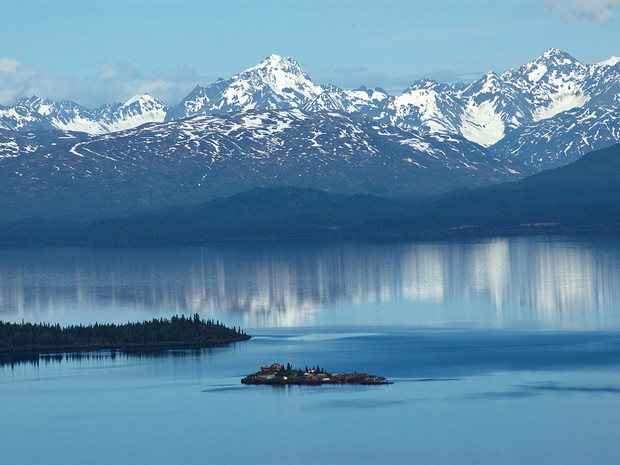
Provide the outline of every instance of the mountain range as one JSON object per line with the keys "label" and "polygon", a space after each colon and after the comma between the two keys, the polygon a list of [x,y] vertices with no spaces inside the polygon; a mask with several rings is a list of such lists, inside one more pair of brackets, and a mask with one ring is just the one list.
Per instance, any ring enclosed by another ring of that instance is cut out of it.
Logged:
{"label": "mountain range", "polygon": [[490,72],[470,84],[444,84],[428,79],[418,80],[399,95],[394,96],[379,88],[373,90],[362,87],[356,90],[345,90],[329,84],[316,85],[294,60],[273,54],[257,65],[225,80],[221,79],[206,87],[196,86],[178,105],[168,106],[146,94],[134,97],[124,104],[114,103],[90,110],[72,102],[55,102],[39,97],[23,98],[10,107],[0,107],[0,128],[24,132],[54,129],[98,135],[133,128],[148,122],[169,122],[192,117],[252,110],[286,110],[296,108],[308,113],[331,111],[347,113],[362,113],[374,121],[427,134],[444,134],[459,135],[488,149],[493,153],[511,158],[540,170],[570,163],[589,151],[620,142],[620,58],[613,57],[601,63],[583,64],[565,52],[552,48],[531,62],[500,75]]}
{"label": "mountain range", "polygon": [[119,103],[107,104],[96,109],[90,110],[71,101],[56,102],[35,96],[20,99],[12,107],[0,107],[0,128],[14,131],[27,132],[45,130],[59,130],[85,133],[91,135],[103,134],[133,128],[145,123],[164,121],[168,110],[166,105],[146,94],[134,97],[123,104]]}
{"label": "mountain range", "polygon": [[591,150],[613,145],[620,140],[620,58],[586,66],[558,49],[551,49],[532,62],[499,75],[491,72],[473,83],[448,85],[425,79],[417,82],[395,97],[380,89],[343,90],[331,85],[316,85],[293,59],[272,55],[257,65],[226,80],[221,79],[206,87],[196,86],[184,100],[171,108],[148,95],[90,110],[72,102],[53,102],[39,97],[23,98],[11,107],[0,107],[0,216],[7,222],[32,217],[109,217],[182,204],[196,204],[258,188],[292,187],[319,189],[334,194],[415,197],[444,194],[523,178],[533,173],[569,164]]}

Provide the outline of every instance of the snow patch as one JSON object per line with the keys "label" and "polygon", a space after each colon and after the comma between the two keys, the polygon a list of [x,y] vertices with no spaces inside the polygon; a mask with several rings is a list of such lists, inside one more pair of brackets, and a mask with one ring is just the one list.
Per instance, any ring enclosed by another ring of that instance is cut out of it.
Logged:
{"label": "snow patch", "polygon": [[613,56],[608,59],[601,62],[597,63],[596,64],[601,67],[615,66],[616,64],[620,63],[620,57]]}
{"label": "snow patch", "polygon": [[496,113],[496,106],[495,101],[485,101],[478,105],[471,99],[465,108],[461,126],[461,132],[464,137],[469,140],[485,147],[489,147],[503,138],[505,134],[505,126],[500,113]]}
{"label": "snow patch", "polygon": [[541,120],[550,118],[558,114],[571,109],[584,106],[588,102],[589,97],[579,92],[576,92],[569,88],[564,88],[559,92],[551,96],[551,102],[547,107],[539,109],[533,113],[533,120],[536,122]]}
{"label": "snow patch", "polygon": [[415,165],[421,168],[426,169],[427,169],[426,166],[422,165],[411,158],[409,157],[408,157],[404,159],[404,161]]}
{"label": "snow patch", "polygon": [[97,122],[91,119],[81,118],[79,116],[71,120],[65,121],[54,118],[51,123],[58,129],[66,131],[83,132],[92,135],[100,135],[108,132],[104,126]]}
{"label": "snow patch", "polygon": [[531,71],[527,76],[528,80],[534,83],[539,81],[544,75],[548,70],[548,69],[545,65],[541,64],[537,64],[536,68]]}
{"label": "snow patch", "polygon": [[258,129],[263,127],[264,126],[264,122],[261,116],[264,116],[262,115],[259,115],[255,116],[244,116],[242,119],[243,123],[242,123],[244,128],[247,129]]}
{"label": "snow patch", "polygon": [[400,144],[409,146],[421,152],[428,153],[432,152],[432,147],[430,143],[417,139],[409,138],[411,139],[405,139],[400,141]]}
{"label": "snow patch", "polygon": [[396,118],[400,119],[406,117],[416,110],[418,111],[420,118],[423,122],[442,115],[437,104],[437,92],[433,90],[421,89],[409,91],[396,97],[390,106],[394,108]]}

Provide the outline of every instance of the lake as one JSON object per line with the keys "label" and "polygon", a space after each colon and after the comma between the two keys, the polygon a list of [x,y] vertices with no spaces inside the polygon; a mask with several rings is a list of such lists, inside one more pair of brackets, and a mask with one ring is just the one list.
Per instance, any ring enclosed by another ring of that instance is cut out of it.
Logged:
{"label": "lake", "polygon": [[[582,463],[615,464],[620,453],[617,433],[620,427],[620,240],[517,237],[459,241],[379,243],[364,242],[225,244],[170,247],[49,247],[0,249],[0,318],[6,321],[58,322],[64,324],[131,321],[195,313],[243,328],[255,337],[248,342],[198,351],[172,351],[156,354],[93,353],[44,355],[38,362],[0,366],[0,463],[15,464],[130,464],[257,463],[376,463],[465,464]],[[395,384],[384,386],[269,387],[241,385],[240,378],[276,360],[302,368],[317,364],[332,372],[366,372],[388,377]]]}

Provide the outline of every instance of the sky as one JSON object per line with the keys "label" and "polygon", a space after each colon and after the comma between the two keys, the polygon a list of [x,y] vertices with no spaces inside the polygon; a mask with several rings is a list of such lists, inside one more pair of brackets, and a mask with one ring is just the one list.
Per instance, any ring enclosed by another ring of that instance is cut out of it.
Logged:
{"label": "sky", "polygon": [[0,0],[0,105],[11,105],[21,97],[35,95],[56,100],[71,100],[90,108],[147,92],[170,105],[176,104],[197,84],[208,85],[219,77],[227,78],[256,64],[272,53],[294,58],[317,84],[328,82],[345,88],[382,87],[395,95],[424,76],[443,82],[472,81],[491,70],[499,73],[531,61],[553,46],[588,64],[620,55],[620,0],[161,0]]}

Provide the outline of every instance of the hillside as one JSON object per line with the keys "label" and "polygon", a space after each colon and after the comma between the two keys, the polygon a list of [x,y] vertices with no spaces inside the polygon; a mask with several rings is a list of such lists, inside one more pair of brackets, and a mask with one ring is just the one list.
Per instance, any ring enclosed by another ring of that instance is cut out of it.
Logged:
{"label": "hillside", "polygon": [[9,140],[5,145],[12,155],[0,160],[0,217],[13,221],[35,216],[53,218],[62,216],[98,218],[123,215],[181,204],[194,204],[247,191],[257,187],[289,186],[319,189],[334,193],[391,196],[420,196],[517,179],[529,172],[524,165],[493,155],[483,148],[458,136],[424,134],[374,122],[362,115],[327,112],[306,113],[299,110],[253,111],[212,116],[202,116],[164,123],[152,123],[135,129],[81,139],[70,132],[55,144],[42,137],[18,137],[19,133],[5,132]]}
{"label": "hillside", "polygon": [[[395,234],[430,234],[437,233],[458,234],[573,233],[610,233],[620,231],[620,144],[590,153],[570,165],[536,174],[517,182],[506,183],[455,195],[449,195],[428,199],[417,215],[408,215],[407,219],[400,218],[398,222],[384,222],[380,225]],[[373,224],[363,226],[367,230],[371,229]]]}
{"label": "hillside", "polygon": [[289,187],[258,188],[226,198],[220,198],[198,205],[172,207],[138,215],[99,221],[65,221],[33,219],[3,225],[0,229],[0,241],[4,243],[153,243],[234,240],[362,238],[506,234],[616,233],[620,231],[620,144],[610,148],[590,153],[571,165],[537,174],[520,181],[454,194],[422,198],[385,198],[367,195],[334,194],[314,189]]}

